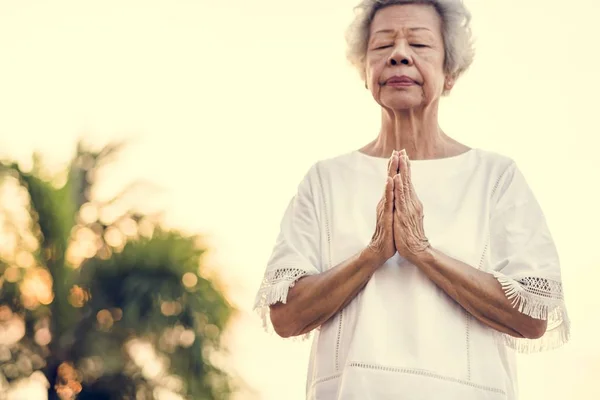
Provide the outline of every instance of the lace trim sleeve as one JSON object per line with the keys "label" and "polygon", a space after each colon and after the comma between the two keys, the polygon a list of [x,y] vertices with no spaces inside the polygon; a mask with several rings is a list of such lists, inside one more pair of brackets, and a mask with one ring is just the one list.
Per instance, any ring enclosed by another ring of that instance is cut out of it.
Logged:
{"label": "lace trim sleeve", "polygon": [[315,190],[317,170],[317,163],[310,169],[300,183],[297,191],[290,201],[281,221],[280,230],[267,265],[265,273],[255,298],[254,308],[262,318],[263,326],[267,332],[274,332],[271,322],[269,307],[277,303],[286,303],[288,299],[288,293],[298,280],[305,276],[317,274],[322,272],[321,251],[321,228]]}
{"label": "lace trim sleeve", "polygon": [[498,332],[505,344],[521,353],[532,353],[555,349],[566,343],[570,336],[570,323],[565,304],[561,282],[537,277],[525,277],[517,280],[510,278],[499,272],[492,273],[502,286],[507,297],[520,312],[533,318],[546,320],[548,324],[546,332],[540,339],[529,339],[517,338]]}
{"label": "lace trim sleeve", "polygon": [[[266,273],[257,294],[255,301],[254,308],[259,314],[262,320],[264,329],[268,332],[273,332],[273,328],[269,318],[269,306],[280,302],[285,304],[287,300],[289,289],[292,288],[299,279],[310,274],[305,270],[291,267],[289,268],[280,268]],[[304,339],[308,338],[309,334],[300,337]]]}

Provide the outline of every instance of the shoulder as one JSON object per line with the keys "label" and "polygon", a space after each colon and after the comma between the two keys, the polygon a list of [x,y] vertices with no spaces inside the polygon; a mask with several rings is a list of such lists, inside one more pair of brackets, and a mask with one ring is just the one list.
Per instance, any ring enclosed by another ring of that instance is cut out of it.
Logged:
{"label": "shoulder", "polygon": [[516,164],[515,160],[508,156],[497,152],[483,149],[476,149],[477,155],[477,159],[478,167],[487,169],[491,171],[498,172],[502,174],[512,168],[516,168]]}
{"label": "shoulder", "polygon": [[491,196],[497,204],[505,203],[509,206],[514,203],[532,202],[535,198],[526,178],[520,169],[516,161],[510,157],[505,155],[490,151],[480,150],[481,166],[487,169],[487,173],[492,184]]}
{"label": "shoulder", "polygon": [[356,151],[351,151],[317,161],[315,164],[322,171],[341,170],[345,170],[351,168],[355,166],[357,161],[356,158]]}
{"label": "shoulder", "polygon": [[494,151],[479,149],[477,149],[477,163],[476,167],[481,171],[486,178],[492,185],[492,196],[496,192],[502,192],[515,178],[519,178],[522,176],[515,160],[509,156]]}
{"label": "shoulder", "polygon": [[332,157],[320,159],[313,162],[305,173],[299,184],[299,189],[305,191],[309,191],[314,194],[323,184],[324,181],[329,181],[332,173],[336,173],[336,171],[343,171],[352,165],[352,153],[346,153]]}
{"label": "shoulder", "polygon": [[310,179],[311,182],[317,182],[329,181],[331,177],[348,171],[352,171],[356,169],[356,165],[357,163],[355,151],[352,151],[334,156],[317,160],[312,164],[307,173],[306,178]]}

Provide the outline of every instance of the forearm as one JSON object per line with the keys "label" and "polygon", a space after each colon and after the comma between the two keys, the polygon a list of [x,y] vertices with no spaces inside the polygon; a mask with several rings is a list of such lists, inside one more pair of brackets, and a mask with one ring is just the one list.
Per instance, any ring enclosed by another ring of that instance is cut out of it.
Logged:
{"label": "forearm", "polygon": [[366,249],[331,269],[320,274],[302,277],[289,291],[286,303],[278,303],[270,307],[270,317],[276,332],[283,337],[297,336],[309,332],[327,321],[346,306],[364,287],[377,268],[383,264],[373,253]]}
{"label": "forearm", "polygon": [[467,311],[483,323],[497,330],[516,337],[527,338],[538,338],[546,331],[546,321],[535,319],[524,314],[514,307],[510,300],[506,296],[501,285],[493,275],[479,270],[452,258],[434,249],[430,248],[420,255],[414,262],[431,280]]}

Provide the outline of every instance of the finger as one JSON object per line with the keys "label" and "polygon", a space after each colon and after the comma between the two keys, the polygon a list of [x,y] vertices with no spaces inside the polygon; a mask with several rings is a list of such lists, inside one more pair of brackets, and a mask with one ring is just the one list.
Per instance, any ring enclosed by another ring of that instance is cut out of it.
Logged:
{"label": "finger", "polygon": [[392,178],[387,176],[386,181],[386,185],[385,200],[386,198],[385,207],[385,213],[389,213],[393,212],[394,204],[394,182]]}
{"label": "finger", "polygon": [[396,210],[402,210],[404,209],[405,197],[404,189],[401,176],[400,174],[396,174],[394,178],[394,195],[395,195],[394,199]]}
{"label": "finger", "polygon": [[399,170],[402,175],[403,180],[404,179],[406,175],[406,172],[408,172],[407,157],[405,154],[401,154],[399,157]]}
{"label": "finger", "polygon": [[387,205],[390,201],[390,191],[392,192],[391,195],[391,200],[393,203],[393,181],[390,177],[386,177],[386,182],[384,186],[384,192],[378,204],[378,207],[383,211],[387,210]]}
{"label": "finger", "polygon": [[413,192],[415,191],[414,188],[412,181],[411,161],[411,160],[407,157],[406,156],[407,164],[407,174],[408,182],[410,187]]}
{"label": "finger", "polygon": [[398,170],[398,164],[399,160],[398,159],[398,155],[396,151],[393,151],[392,155],[390,158],[388,165],[388,176],[392,178],[394,177]]}
{"label": "finger", "polygon": [[406,151],[403,149],[398,152],[398,173],[402,172],[403,167],[402,164],[402,160],[401,160],[405,155],[406,157]]}
{"label": "finger", "polygon": [[404,149],[402,149],[402,150],[398,152],[398,156],[400,157],[405,156],[407,156],[406,150]]}
{"label": "finger", "polygon": [[389,177],[386,177],[386,181],[384,185],[384,193],[382,194],[382,198],[383,200],[387,200],[388,187],[389,183]]}
{"label": "finger", "polygon": [[400,173],[402,178],[403,188],[406,196],[408,196],[411,192],[411,187],[410,183],[411,181],[410,176],[410,172],[408,164],[408,156],[404,155],[400,157]]}

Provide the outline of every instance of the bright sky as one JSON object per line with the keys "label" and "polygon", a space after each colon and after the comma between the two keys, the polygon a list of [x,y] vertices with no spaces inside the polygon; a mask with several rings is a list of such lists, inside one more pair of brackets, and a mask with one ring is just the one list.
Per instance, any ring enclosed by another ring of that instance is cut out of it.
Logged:
{"label": "bright sky", "polygon": [[[260,322],[250,309],[275,238],[282,213],[303,174],[314,161],[360,147],[375,137],[379,126],[379,110],[344,57],[344,32],[356,0],[246,1],[169,0],[41,1],[4,0],[0,1],[0,153],[24,160],[37,148],[57,163],[67,161],[80,134],[99,144],[122,137],[135,139],[120,161],[105,174],[99,195],[107,196],[138,177],[160,185],[160,194],[142,198],[149,207],[165,209],[169,224],[209,235],[215,263],[229,289],[228,294],[244,313],[230,334],[234,369],[267,400],[303,400],[308,344],[287,341],[262,333]],[[468,0],[477,47],[476,61],[441,106],[441,125],[451,136],[470,145],[503,153],[516,159],[542,204],[561,255],[566,293],[573,329],[573,341],[561,351],[520,358],[521,400],[599,399],[600,349],[598,330],[600,263],[597,253],[600,161],[594,157],[600,144],[597,116],[600,62],[598,50],[600,4],[595,0]]]}

